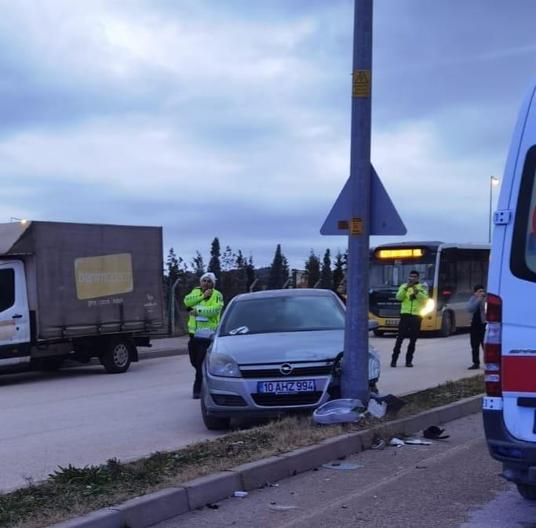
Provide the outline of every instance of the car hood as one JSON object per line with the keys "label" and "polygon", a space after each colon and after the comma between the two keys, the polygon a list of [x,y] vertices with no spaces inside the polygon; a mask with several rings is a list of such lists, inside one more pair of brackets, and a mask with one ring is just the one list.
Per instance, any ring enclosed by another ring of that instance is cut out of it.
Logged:
{"label": "car hood", "polygon": [[231,357],[239,364],[276,363],[294,361],[321,361],[335,358],[343,350],[344,338],[344,330],[323,330],[317,331],[260,334],[217,337],[214,343],[213,352],[225,354]]}

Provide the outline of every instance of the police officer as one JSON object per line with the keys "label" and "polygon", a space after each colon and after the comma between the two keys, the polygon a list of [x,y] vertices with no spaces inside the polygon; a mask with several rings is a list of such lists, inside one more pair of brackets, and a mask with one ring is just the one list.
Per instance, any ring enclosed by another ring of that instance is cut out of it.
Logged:
{"label": "police officer", "polygon": [[207,272],[200,277],[200,286],[193,289],[184,299],[184,303],[189,311],[188,330],[190,338],[188,346],[190,361],[195,370],[195,379],[193,387],[193,399],[199,399],[202,382],[202,365],[211,342],[210,338],[218,326],[223,305],[223,295],[214,288],[216,281],[215,273]]}
{"label": "police officer", "polygon": [[422,318],[420,314],[428,298],[427,289],[419,281],[419,274],[416,270],[412,270],[409,274],[408,281],[400,286],[396,295],[396,299],[401,302],[400,319],[398,329],[398,334],[392,356],[391,367],[396,367],[402,344],[405,338],[409,338],[409,342],[406,354],[406,367],[413,367],[413,358],[416,342],[420,329]]}

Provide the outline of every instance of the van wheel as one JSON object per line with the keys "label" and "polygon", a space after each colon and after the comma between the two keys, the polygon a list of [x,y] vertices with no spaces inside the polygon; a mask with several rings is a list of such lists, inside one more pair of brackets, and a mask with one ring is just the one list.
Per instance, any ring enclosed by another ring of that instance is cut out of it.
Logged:
{"label": "van wheel", "polygon": [[442,314],[441,327],[439,333],[441,337],[448,337],[452,332],[452,318],[449,312],[446,312]]}
{"label": "van wheel", "polygon": [[128,339],[116,338],[108,341],[105,352],[100,357],[100,362],[108,373],[122,373],[127,371],[130,365],[131,361],[132,345]]}
{"label": "van wheel", "polygon": [[204,424],[208,430],[225,430],[229,429],[230,423],[230,419],[228,418],[213,416],[208,415],[205,404],[203,398],[201,398],[201,411],[202,417]]}
{"label": "van wheel", "polygon": [[518,491],[522,497],[528,500],[536,500],[536,487],[535,485],[523,484],[519,483],[517,484],[516,484]]}

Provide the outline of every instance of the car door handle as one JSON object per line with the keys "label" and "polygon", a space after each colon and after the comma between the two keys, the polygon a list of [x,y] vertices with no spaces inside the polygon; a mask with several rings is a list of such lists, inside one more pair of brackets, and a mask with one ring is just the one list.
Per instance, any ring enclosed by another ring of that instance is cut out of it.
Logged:
{"label": "car door handle", "polygon": [[15,314],[11,317],[14,319],[18,319],[23,317],[23,315],[21,314]]}

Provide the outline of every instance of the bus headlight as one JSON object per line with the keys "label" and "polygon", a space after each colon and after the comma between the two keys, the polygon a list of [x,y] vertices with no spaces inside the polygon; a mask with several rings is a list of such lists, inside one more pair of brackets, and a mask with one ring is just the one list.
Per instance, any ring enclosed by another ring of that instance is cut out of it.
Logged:
{"label": "bus headlight", "polygon": [[420,315],[424,317],[434,311],[435,307],[435,301],[432,299],[428,299],[425,305],[422,310],[421,309]]}

